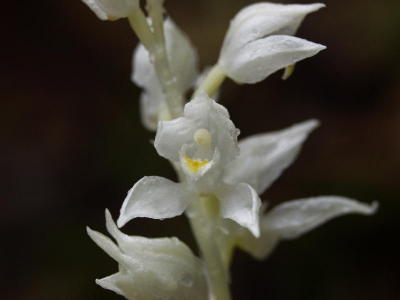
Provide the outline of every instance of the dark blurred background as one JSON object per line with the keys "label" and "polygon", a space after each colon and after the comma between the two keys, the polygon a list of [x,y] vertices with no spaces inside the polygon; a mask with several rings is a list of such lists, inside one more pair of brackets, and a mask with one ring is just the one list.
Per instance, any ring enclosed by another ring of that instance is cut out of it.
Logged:
{"label": "dark blurred background", "polygon": [[[85,232],[85,225],[104,232],[104,209],[109,207],[115,219],[128,189],[144,175],[175,176],[167,161],[157,156],[150,142],[154,135],[141,127],[138,110],[139,89],[130,82],[131,56],[137,40],[126,21],[102,22],[80,1],[5,1],[1,22],[1,154],[0,224],[2,241],[0,249],[0,299],[75,299],[123,299],[95,285],[94,280],[116,272],[118,266],[90,240]],[[396,0],[334,0],[326,2],[328,7],[307,17],[297,36],[327,45],[328,49],[313,58],[299,63],[293,77],[284,83],[278,73],[256,85],[237,86],[231,82],[225,82],[220,101],[229,108],[233,120],[243,136],[282,128],[309,118],[319,118],[323,124],[309,139],[297,161],[262,197],[273,205],[291,199],[327,194],[345,195],[365,202],[380,201],[380,211],[372,217],[348,216],[337,219],[295,241],[283,242],[266,262],[258,262],[238,250],[232,269],[232,288],[235,300],[248,299],[344,300],[349,299],[400,299],[399,274],[400,157],[400,75],[400,2]],[[235,0],[167,1],[167,8],[178,25],[186,31],[199,50],[202,67],[215,62],[230,19],[240,8],[256,1]],[[163,221],[136,220],[123,229],[127,233],[153,237],[176,235],[196,249],[184,217]]]}

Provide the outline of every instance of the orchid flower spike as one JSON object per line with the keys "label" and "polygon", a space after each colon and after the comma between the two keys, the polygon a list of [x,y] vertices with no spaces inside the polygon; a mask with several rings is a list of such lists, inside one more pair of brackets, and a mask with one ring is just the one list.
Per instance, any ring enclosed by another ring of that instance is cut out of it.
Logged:
{"label": "orchid flower spike", "polygon": [[238,13],[233,19],[224,40],[219,59],[218,64],[225,74],[236,82],[250,84],[259,82],[278,70],[292,65],[299,61],[314,55],[327,47],[303,39],[297,38],[292,36],[297,30],[305,16],[310,13],[318,10],[325,5],[320,3],[300,5],[301,4],[289,5],[277,4],[266,2],[262,2],[247,6]]}
{"label": "orchid flower spike", "polygon": [[129,17],[132,13],[139,5],[139,0],[82,0],[97,16],[100,20],[117,20],[121,18],[125,18]]}
{"label": "orchid flower spike", "polygon": [[96,280],[97,284],[104,288],[115,292],[131,300],[143,299],[154,300],[164,299],[169,300],[179,299],[186,300],[203,300],[208,298],[208,290],[206,278],[200,260],[192,254],[191,250],[177,238],[155,238],[151,239],[142,237],[126,235],[119,230],[112,219],[110,213],[106,210],[106,226],[108,231],[118,244],[115,244],[111,239],[100,233],[87,228],[87,232],[94,242],[116,261],[119,266],[119,271],[111,276]]}
{"label": "orchid flower spike", "polygon": [[[143,45],[139,44],[134,52],[132,62],[132,73],[131,80],[144,90],[140,97],[140,106],[142,122],[147,129],[155,131],[159,120],[169,119],[168,112],[165,105],[165,98],[149,53]],[[166,48],[171,68],[176,80],[178,91],[183,95],[190,89],[195,82],[198,75],[197,61],[198,61],[197,53],[187,36],[183,33],[171,19],[167,18],[164,25]]]}

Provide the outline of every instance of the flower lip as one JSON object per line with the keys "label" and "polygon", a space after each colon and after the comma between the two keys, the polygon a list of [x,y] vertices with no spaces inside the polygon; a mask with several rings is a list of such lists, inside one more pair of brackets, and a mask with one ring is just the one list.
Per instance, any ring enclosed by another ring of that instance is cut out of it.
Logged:
{"label": "flower lip", "polygon": [[188,170],[189,170],[193,173],[197,173],[202,169],[207,166],[210,162],[209,160],[205,159],[204,160],[198,159],[193,159],[186,156],[182,156],[182,157],[184,164]]}
{"label": "flower lip", "polygon": [[184,145],[181,150],[179,155],[180,157],[180,164],[183,171],[192,179],[197,180],[208,172],[219,160],[219,153],[217,149],[201,149],[197,149],[196,144],[192,145]]}

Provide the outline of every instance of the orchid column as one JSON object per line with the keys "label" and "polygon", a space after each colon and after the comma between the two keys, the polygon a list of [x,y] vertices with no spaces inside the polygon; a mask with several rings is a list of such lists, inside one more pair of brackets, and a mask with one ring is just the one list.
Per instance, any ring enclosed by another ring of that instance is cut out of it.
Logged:
{"label": "orchid column", "polygon": [[[279,205],[268,211],[262,207],[259,197],[296,158],[306,138],[320,123],[316,120],[307,120],[277,132],[260,134],[238,141],[239,131],[231,120],[227,109],[211,98],[216,94],[227,77],[239,83],[254,84],[283,68],[285,80],[293,72],[294,64],[323,50],[324,46],[293,36],[306,15],[322,8],[324,4],[294,5],[283,5],[264,2],[251,5],[241,10],[232,20],[216,64],[208,71],[199,74],[197,66],[197,54],[188,38],[169,17],[164,18],[163,0],[146,0],[147,16],[137,0],[82,0],[103,20],[127,19],[141,42],[134,51],[132,80],[143,89],[140,101],[142,122],[146,128],[156,132],[154,146],[158,154],[169,161],[176,171],[179,182],[156,176],[144,177],[131,188],[122,205],[116,226],[110,213],[106,210],[106,228],[114,240],[88,228],[87,232],[94,242],[119,263],[119,272],[96,281],[101,286],[130,299],[209,300],[231,300],[229,285],[229,270],[235,248],[238,247],[258,258],[266,258],[281,240],[296,238],[336,216],[352,213],[368,215],[375,212],[377,204],[367,205],[341,196],[322,196],[296,200]],[[125,235],[118,229],[138,217],[157,219],[172,218],[184,214],[188,218],[200,250],[200,258],[196,257],[188,247],[177,238],[149,238]],[[195,95],[186,102],[185,95],[192,91]]]}

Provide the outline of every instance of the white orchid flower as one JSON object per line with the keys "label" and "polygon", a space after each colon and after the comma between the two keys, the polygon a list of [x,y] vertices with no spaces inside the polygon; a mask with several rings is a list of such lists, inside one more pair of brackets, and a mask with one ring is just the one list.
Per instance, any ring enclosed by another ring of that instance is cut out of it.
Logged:
{"label": "white orchid flower", "polygon": [[[133,56],[132,64],[133,70],[131,78],[133,82],[144,89],[140,99],[142,121],[146,128],[156,131],[158,120],[165,118],[165,107],[162,105],[166,101],[153,64],[148,51],[142,44],[139,44],[135,50]],[[179,92],[183,95],[190,89],[195,82],[198,75],[198,69],[197,64],[198,60],[197,53],[187,36],[186,36],[169,17],[164,23],[166,46],[171,69],[174,74]]]}
{"label": "white orchid flower", "polygon": [[305,16],[310,13],[318,10],[325,6],[320,3],[301,5],[289,5],[277,4],[266,2],[262,2],[247,6],[238,13],[232,20],[224,41],[219,58],[218,64],[225,74],[236,82],[245,83],[255,83],[264,79],[276,71],[294,64],[299,61],[314,55],[327,47],[303,39],[297,38],[292,36],[297,30]]}
{"label": "white orchid flower", "polygon": [[97,16],[100,20],[115,20],[128,17],[132,14],[133,10],[137,8],[139,4],[138,0],[82,0]]}
{"label": "white orchid flower", "polygon": [[[259,238],[255,238],[246,229],[226,220],[221,222],[221,234],[218,242],[225,264],[229,265],[234,247],[238,246],[259,258],[265,258],[273,250],[280,240],[294,239],[319,226],[331,219],[343,215],[353,213],[368,215],[373,214],[377,208],[376,202],[370,205],[361,203],[354,200],[338,196],[321,196],[311,198],[291,201],[278,205],[270,211],[260,216],[260,227],[261,233]],[[239,142],[240,156],[230,164],[223,180],[232,184],[240,182],[245,182],[251,185],[261,195],[296,158],[304,141],[308,135],[319,123],[315,120],[309,120],[277,132],[257,135],[246,138]]]}
{"label": "white orchid flower", "polygon": [[116,241],[117,245],[109,238],[100,233],[87,228],[88,233],[92,240],[119,264],[119,271],[112,275],[95,281],[102,287],[115,292],[131,300],[143,299],[150,300],[158,300],[162,299],[171,300],[179,299],[188,300],[201,300],[208,299],[208,288],[202,265],[199,259],[195,257],[187,246],[176,238],[148,238],[126,235],[119,231],[108,211],[106,211],[106,222],[107,230]]}
{"label": "white orchid flower", "polygon": [[174,163],[180,171],[183,182],[178,184],[162,177],[146,177],[137,182],[129,192],[123,204],[118,222],[120,227],[133,218],[142,217],[161,219],[174,217],[183,213],[193,201],[200,201],[200,199],[207,199],[207,205],[214,208],[222,218],[228,218],[249,229],[257,237],[259,233],[259,221],[258,221],[260,201],[256,191],[247,183],[239,183],[231,184],[223,180],[225,170],[230,162],[235,159],[238,154],[237,137],[239,133],[230,119],[226,109],[202,93],[186,104],[183,116],[173,120],[159,122],[155,143],[156,150],[162,156]]}

